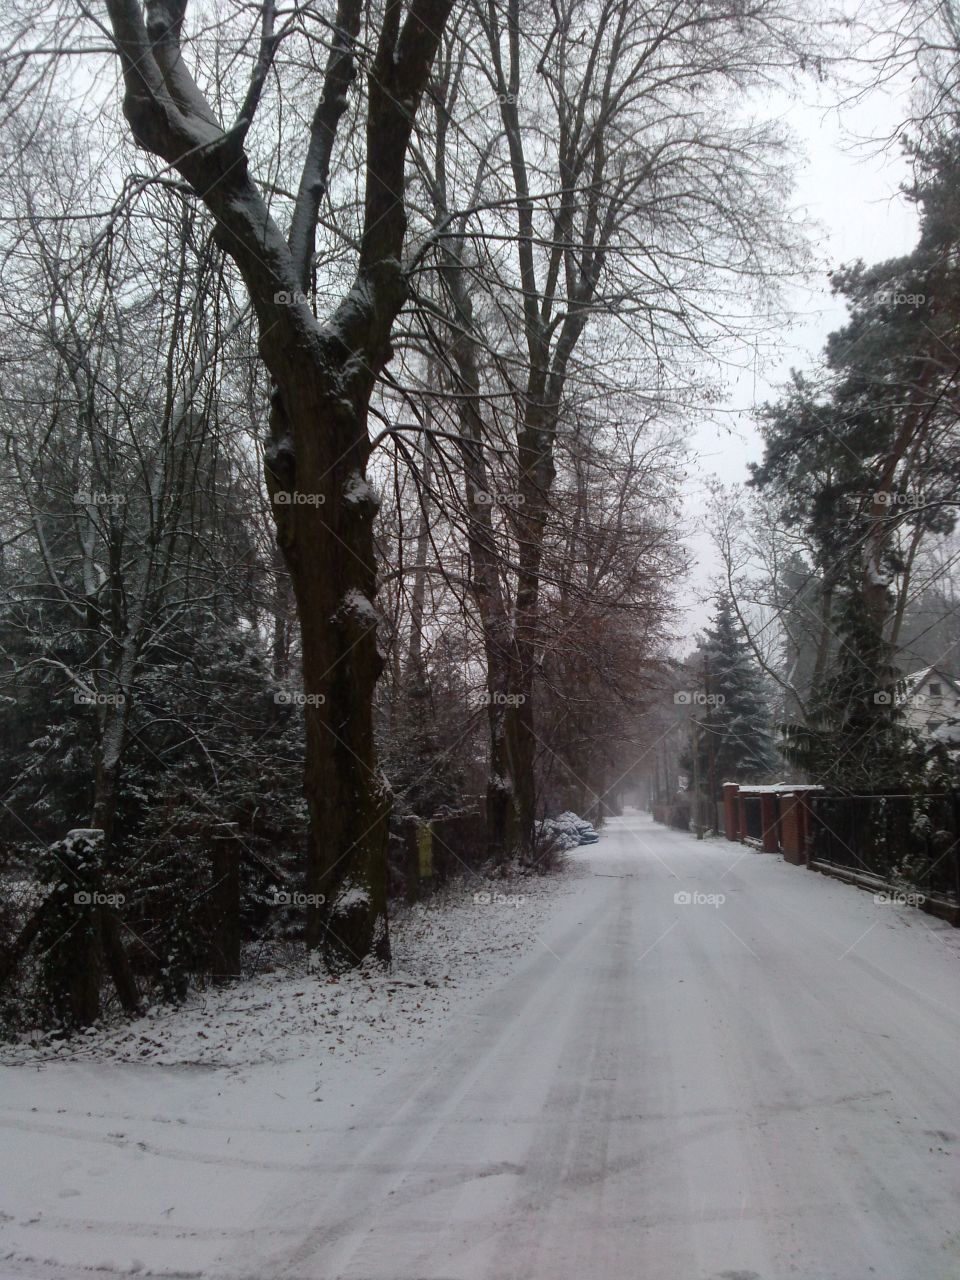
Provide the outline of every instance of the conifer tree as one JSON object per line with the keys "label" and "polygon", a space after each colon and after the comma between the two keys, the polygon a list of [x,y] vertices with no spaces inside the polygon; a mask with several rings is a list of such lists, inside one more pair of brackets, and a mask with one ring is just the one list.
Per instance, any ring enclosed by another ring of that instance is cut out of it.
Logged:
{"label": "conifer tree", "polygon": [[704,699],[696,709],[700,758],[700,775],[715,800],[720,799],[720,790],[724,781],[761,782],[777,771],[778,759],[767,698],[756,662],[739,627],[729,598],[720,594],[717,599],[716,612],[695,657],[695,667]]}
{"label": "conifer tree", "polygon": [[812,781],[847,790],[865,792],[903,789],[922,772],[923,751],[903,724],[898,695],[898,674],[892,652],[860,591],[848,583],[840,595],[834,628],[838,643],[835,658],[823,681],[813,692],[808,723],[785,725],[783,755]]}

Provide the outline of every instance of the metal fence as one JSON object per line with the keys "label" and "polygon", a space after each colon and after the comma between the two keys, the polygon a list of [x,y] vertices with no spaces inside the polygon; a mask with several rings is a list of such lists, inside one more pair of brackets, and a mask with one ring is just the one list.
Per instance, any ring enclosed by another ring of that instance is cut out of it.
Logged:
{"label": "metal fence", "polygon": [[810,863],[820,862],[862,874],[874,876],[888,884],[909,886],[927,895],[960,903],[960,799],[956,793],[949,793],[844,795],[812,793],[807,800],[812,816],[808,852]]}
{"label": "metal fence", "polygon": [[759,841],[763,838],[762,804],[759,797],[744,796],[742,801],[744,818],[744,835],[751,839]]}

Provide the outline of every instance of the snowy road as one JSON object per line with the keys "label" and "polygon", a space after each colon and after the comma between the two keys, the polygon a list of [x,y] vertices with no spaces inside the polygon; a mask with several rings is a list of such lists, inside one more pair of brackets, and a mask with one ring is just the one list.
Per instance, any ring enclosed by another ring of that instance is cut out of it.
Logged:
{"label": "snowy road", "polygon": [[[309,1100],[304,1063],[232,1074],[188,1073],[174,1086],[172,1069],[112,1066],[7,1071],[19,1110],[2,1111],[14,1142],[0,1150],[6,1179],[13,1161],[29,1189],[49,1164],[42,1207],[5,1191],[0,1276],[65,1280],[89,1267],[248,1280],[843,1280],[960,1280],[960,933],[910,909],[875,904],[868,894],[718,840],[701,843],[632,815],[609,824],[599,845],[579,851],[575,891],[559,898],[514,974],[462,1008],[425,1045],[375,1055]],[[73,1075],[75,1113],[118,1118],[96,1122],[45,1114],[44,1087],[57,1072]],[[177,1087],[163,1125],[155,1116],[138,1149],[118,1151],[109,1138],[161,1105],[160,1093]],[[84,1178],[99,1163],[98,1204],[84,1204]],[[113,1178],[117,1206],[102,1202]]]}

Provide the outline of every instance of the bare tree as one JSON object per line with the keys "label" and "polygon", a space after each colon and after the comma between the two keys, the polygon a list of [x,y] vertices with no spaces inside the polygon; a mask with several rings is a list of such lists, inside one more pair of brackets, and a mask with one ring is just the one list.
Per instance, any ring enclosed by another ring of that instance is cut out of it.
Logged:
{"label": "bare tree", "polygon": [[[378,501],[365,476],[370,449],[366,418],[372,389],[391,354],[391,329],[409,291],[403,257],[405,235],[404,168],[413,123],[452,0],[389,0],[366,34],[361,0],[340,0],[331,33],[288,232],[284,235],[253,172],[246,143],[282,40],[300,25],[318,20],[309,9],[281,21],[272,0],[265,0],[259,13],[260,34],[246,95],[235,119],[224,119],[189,68],[185,0],[108,0],[107,8],[125,85],[124,110],[135,142],[179,173],[215,221],[217,238],[246,285],[259,326],[259,352],[274,386],[265,467],[279,538],[296,597],[301,631],[307,741],[306,792],[312,818],[306,889],[326,901],[311,917],[310,938],[337,968],[389,953],[386,911],[386,819],[389,800],[374,758],[371,701],[382,663],[377,653],[373,524]],[[374,53],[366,64],[364,196],[354,278],[325,318],[315,318],[308,301],[320,208],[331,181],[338,128],[348,106],[348,92],[371,45]]]}
{"label": "bare tree", "polygon": [[[634,384],[662,397],[683,384],[690,352],[704,354],[727,324],[718,291],[730,277],[758,290],[789,255],[790,235],[776,201],[782,185],[779,136],[769,128],[705,113],[706,104],[763,78],[772,58],[797,62],[802,28],[778,3],[748,6],[655,5],[641,10],[624,0],[575,0],[546,12],[508,2],[473,7],[469,25],[450,37],[435,82],[436,122],[420,167],[433,208],[450,325],[445,354],[457,394],[474,600],[483,623],[489,683],[491,759],[488,811],[493,848],[529,849],[535,815],[535,688],[544,645],[540,613],[544,544],[556,471],[556,442],[562,423],[573,423],[575,389],[589,386],[597,399]],[[497,444],[513,460],[513,475],[504,476],[510,553],[499,550],[489,496],[499,478],[493,455]],[[510,563],[511,591],[505,591],[497,565]]]}

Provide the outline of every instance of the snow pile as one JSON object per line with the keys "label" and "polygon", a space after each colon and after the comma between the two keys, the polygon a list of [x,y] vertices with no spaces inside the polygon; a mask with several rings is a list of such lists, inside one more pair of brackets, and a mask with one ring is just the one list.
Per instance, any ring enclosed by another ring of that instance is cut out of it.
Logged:
{"label": "snow pile", "polygon": [[571,811],[566,811],[554,818],[545,818],[539,825],[539,836],[542,841],[551,843],[554,848],[561,852],[586,844],[596,843],[599,838],[592,824]]}
{"label": "snow pile", "polygon": [[401,908],[391,922],[392,972],[369,967],[336,977],[314,972],[303,951],[247,980],[191,993],[182,1006],[158,1005],[133,1022],[116,1018],[65,1041],[43,1036],[30,1043],[3,1046],[0,1061],[11,1064],[47,1061],[107,1061],[144,1063],[161,1066],[244,1066],[301,1058],[360,1054],[380,1037],[422,1039],[427,1027],[443,1017],[456,999],[480,994],[496,979],[509,973],[519,957],[534,947],[553,898],[568,890],[561,877],[483,878],[455,882],[422,905]]}

